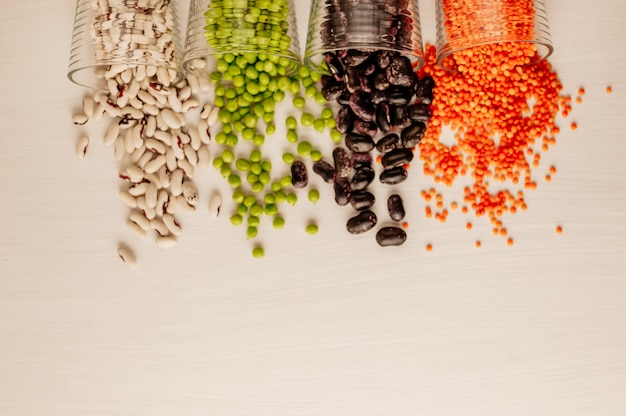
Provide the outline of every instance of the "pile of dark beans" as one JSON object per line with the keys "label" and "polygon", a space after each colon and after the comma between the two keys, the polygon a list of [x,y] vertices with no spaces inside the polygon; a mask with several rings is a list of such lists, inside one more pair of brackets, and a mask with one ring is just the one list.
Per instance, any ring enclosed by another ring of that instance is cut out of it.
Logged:
{"label": "pile of dark beans", "polygon": [[[375,203],[375,196],[367,189],[377,176],[372,163],[374,150],[382,155],[382,170],[377,177],[381,183],[394,186],[405,181],[408,175],[406,167],[413,159],[416,146],[424,135],[431,115],[430,104],[433,97],[434,80],[427,76],[419,79],[413,70],[410,59],[398,53],[385,50],[371,52],[355,49],[326,54],[326,64],[331,74],[322,77],[322,93],[328,102],[338,102],[340,108],[336,116],[336,127],[344,136],[344,146],[337,146],[333,151],[333,164],[322,159],[314,163],[313,171],[322,177],[325,182],[333,184],[336,204],[343,206],[350,204],[357,212],[346,224],[347,232],[357,234],[367,232],[376,226],[378,219],[372,208]],[[394,246],[403,244],[407,237],[404,230],[397,226],[384,226],[377,231],[376,240],[380,246]],[[396,222],[402,221],[405,215],[402,198],[397,193],[388,197],[387,208],[390,219]]]}

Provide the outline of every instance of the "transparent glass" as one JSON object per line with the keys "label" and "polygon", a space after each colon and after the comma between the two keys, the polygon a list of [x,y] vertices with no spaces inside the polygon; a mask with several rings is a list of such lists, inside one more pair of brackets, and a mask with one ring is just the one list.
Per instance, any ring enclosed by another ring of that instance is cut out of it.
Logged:
{"label": "transparent glass", "polygon": [[68,71],[68,79],[79,85],[92,88],[100,88],[105,84],[101,74],[110,66],[120,64],[136,67],[141,65],[166,68],[177,73],[179,79],[183,76],[180,67],[182,49],[181,34],[177,12],[177,0],[77,0],[76,10]]}
{"label": "transparent glass", "polygon": [[268,57],[279,58],[288,75],[297,69],[300,62],[300,51],[295,11],[292,0],[191,0],[188,19],[187,36],[183,60],[183,70],[200,77],[209,78],[216,66],[217,58],[224,54],[241,54],[246,53],[267,55]]}
{"label": "transparent glass", "polygon": [[537,62],[548,57],[553,51],[548,22],[543,0],[436,0],[437,30],[437,60],[439,65],[447,69],[455,70],[454,53],[478,46],[496,43],[515,42],[526,43],[534,47],[535,53],[530,62]]}
{"label": "transparent glass", "polygon": [[304,62],[310,68],[324,73],[328,72],[323,65],[326,53],[349,49],[372,50],[386,50],[398,52],[409,57],[416,68],[421,67],[424,62],[418,4],[416,0],[313,0],[310,13]]}

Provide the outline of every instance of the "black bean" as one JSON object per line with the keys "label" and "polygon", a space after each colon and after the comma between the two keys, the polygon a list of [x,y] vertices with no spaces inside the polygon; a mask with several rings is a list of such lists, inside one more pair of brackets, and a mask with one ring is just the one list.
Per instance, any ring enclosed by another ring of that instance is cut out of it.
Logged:
{"label": "black bean", "polygon": [[356,169],[364,165],[371,166],[373,160],[371,154],[368,152],[363,153],[359,152],[353,152],[350,158],[352,166]]}
{"label": "black bean", "polygon": [[376,71],[377,67],[374,61],[370,59],[370,60],[365,61],[363,64],[358,67],[361,74],[367,77],[371,75]]}
{"label": "black bean", "polygon": [[392,59],[389,65],[386,69],[387,78],[391,84],[395,85],[408,86],[412,86],[412,82],[414,81],[414,74],[412,66],[409,58],[405,56],[401,55]]}
{"label": "black bean", "polygon": [[333,151],[334,166],[337,178],[346,178],[350,175],[352,168],[352,164],[349,156],[347,152],[344,148],[340,147],[336,147]]}
{"label": "black bean", "polygon": [[378,131],[378,125],[373,121],[367,122],[363,120],[357,118],[354,122],[354,130],[361,134],[371,136],[375,136]]}
{"label": "black bean", "polygon": [[401,221],[405,217],[406,213],[404,208],[403,201],[400,195],[394,194],[389,197],[387,202],[387,206],[389,214],[391,219],[395,221]]}
{"label": "black bean", "polygon": [[390,115],[392,128],[393,127],[397,129],[402,129],[406,127],[411,124],[411,120],[408,116],[405,106],[390,106]]}
{"label": "black bean", "polygon": [[389,65],[391,61],[394,53],[386,50],[381,50],[377,52],[377,63],[378,67],[382,69],[386,69]]}
{"label": "black bean", "polygon": [[407,127],[402,130],[401,135],[401,139],[404,147],[409,148],[415,147],[418,144],[425,134],[426,130],[426,124],[420,121],[415,121]]}
{"label": "black bean", "polygon": [[381,162],[384,169],[392,168],[397,166],[401,166],[412,161],[414,156],[412,150],[405,148],[396,148],[386,153],[382,158]]}
{"label": "black bean", "polygon": [[350,131],[354,128],[355,116],[350,107],[348,106],[342,106],[335,118],[336,122],[336,129],[340,132],[345,134]]}
{"label": "black bean", "polygon": [[336,173],[334,167],[329,163],[323,160],[320,160],[313,163],[313,171],[317,174],[327,183],[335,183],[335,177]]}
{"label": "black bean", "polygon": [[371,103],[377,105],[387,100],[387,95],[385,91],[383,90],[375,90],[375,91],[371,93],[369,98],[370,98]]}
{"label": "black bean", "polygon": [[355,173],[352,177],[350,184],[352,190],[360,191],[366,189],[369,184],[374,180],[375,176],[375,172],[371,167],[365,166],[361,166]]}
{"label": "black bean", "polygon": [[327,101],[335,101],[340,95],[346,91],[346,86],[342,81],[338,81],[331,77],[332,81],[327,82],[321,89],[322,94]]}
{"label": "black bean", "polygon": [[391,133],[383,137],[376,142],[376,147],[377,151],[384,154],[391,150],[395,149],[398,145],[400,141],[400,137],[395,133]]}
{"label": "black bean", "polygon": [[337,178],[333,185],[334,191],[334,197],[335,201],[338,205],[343,206],[347,205],[350,201],[352,193],[349,182],[344,178]]}
{"label": "black bean", "polygon": [[381,103],[377,105],[376,112],[376,122],[380,130],[384,133],[388,132],[391,127],[391,117],[389,105],[385,102],[381,102]]}
{"label": "black bean", "polygon": [[431,119],[432,114],[429,105],[421,103],[416,103],[407,107],[407,113],[409,118],[414,121],[419,121],[426,122]]}
{"label": "black bean", "polygon": [[380,174],[379,179],[381,183],[386,184],[394,185],[402,182],[407,179],[408,174],[407,170],[402,166],[397,166],[397,167],[386,169]]}
{"label": "black bean", "polygon": [[367,60],[370,56],[370,54],[366,52],[355,49],[350,49],[342,59],[343,63],[347,66],[352,67],[357,66],[361,64]]}
{"label": "black bean", "polygon": [[373,91],[373,86],[371,81],[369,77],[367,77],[365,73],[359,73],[357,77],[359,82],[359,88],[364,91],[370,93]]}
{"label": "black bean", "polygon": [[406,232],[402,229],[398,227],[393,227],[389,226],[380,228],[376,235],[376,240],[378,244],[382,247],[391,246],[400,246],[406,241],[407,237]]}
{"label": "black bean", "polygon": [[408,88],[400,86],[393,86],[386,90],[386,94],[385,100],[390,104],[396,106],[406,106],[410,101],[413,95],[412,91]]}
{"label": "black bean", "polygon": [[370,230],[377,224],[377,218],[374,212],[370,210],[365,210],[360,212],[355,216],[351,218],[347,221],[346,228],[349,233],[354,234],[360,234]]}
{"label": "black bean", "polygon": [[291,166],[291,181],[294,188],[301,188],[305,187],[308,183],[308,176],[306,167],[303,162],[298,160],[294,162]]}
{"label": "black bean", "polygon": [[435,83],[433,78],[429,76],[424,76],[419,82],[419,86],[416,92],[417,99],[424,104],[431,104],[433,99],[433,90],[435,86]]}
{"label": "black bean", "polygon": [[365,121],[372,121],[375,116],[375,108],[370,99],[369,95],[363,91],[355,91],[350,98],[350,107],[356,116],[360,118]]}
{"label": "black bean", "polygon": [[337,97],[336,101],[343,106],[349,106],[349,101],[351,94],[346,88],[343,93]]}
{"label": "black bean", "polygon": [[326,63],[329,70],[335,77],[337,80],[341,80],[344,76],[345,71],[341,62],[335,54],[331,53],[326,53]]}
{"label": "black bean", "polygon": [[343,76],[343,81],[347,89],[351,93],[353,93],[361,88],[361,78],[358,69],[352,67],[348,67],[345,71],[344,78]]}
{"label": "black bean", "polygon": [[345,144],[347,148],[353,152],[368,152],[374,148],[374,142],[370,136],[368,136],[352,132],[348,132],[345,137]]}
{"label": "black bean", "polygon": [[374,205],[375,201],[375,196],[370,192],[362,190],[363,191],[357,191],[353,192],[351,197],[350,202],[353,208],[359,211],[365,210],[370,208]]}
{"label": "black bean", "polygon": [[377,72],[374,74],[373,81],[373,85],[376,90],[382,91],[386,89],[390,86],[390,84],[386,77],[385,73],[381,71],[382,72]]}

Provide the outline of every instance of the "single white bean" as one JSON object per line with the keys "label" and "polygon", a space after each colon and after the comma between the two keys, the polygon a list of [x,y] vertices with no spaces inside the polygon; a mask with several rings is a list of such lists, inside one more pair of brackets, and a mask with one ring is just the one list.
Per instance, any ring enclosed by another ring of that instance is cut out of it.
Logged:
{"label": "single white bean", "polygon": [[183,146],[183,150],[186,158],[192,166],[196,166],[198,161],[198,157],[196,152],[190,144],[186,144]]}
{"label": "single white bean", "polygon": [[77,158],[81,159],[84,158],[87,152],[89,144],[89,140],[88,136],[83,135],[78,139],[75,150]]}
{"label": "single white bean", "polygon": [[121,161],[124,157],[126,153],[125,152],[125,141],[123,137],[122,136],[118,136],[115,141],[114,144],[114,157],[117,162]]}
{"label": "single white bean", "polygon": [[157,204],[158,188],[155,183],[148,183],[146,187],[145,193],[146,203],[148,207],[155,209]]}
{"label": "single white bean", "polygon": [[199,102],[198,100],[194,98],[190,98],[183,102],[181,108],[181,110],[184,114],[192,109],[199,107]]}
{"label": "single white bean", "polygon": [[197,189],[195,185],[192,181],[188,180],[184,180],[182,186],[182,194],[189,205],[195,206],[198,201],[198,194]]}
{"label": "single white bean", "polygon": [[157,246],[161,248],[168,248],[172,247],[176,245],[178,241],[176,237],[176,236],[169,234],[171,235],[163,236],[157,236],[155,241]]}
{"label": "single white bean", "polygon": [[145,150],[141,157],[137,162],[135,162],[138,167],[142,169],[145,169],[146,164],[147,164],[152,160],[154,153]]}
{"label": "single white bean", "polygon": [[176,113],[169,109],[163,109],[160,113],[160,114],[163,118],[164,121],[170,129],[177,129],[181,127],[181,123],[176,115]]}
{"label": "single white bean", "polygon": [[204,145],[199,148],[197,152],[198,160],[197,166],[202,169],[203,169],[209,166],[210,160],[210,151],[208,146]]}
{"label": "single white bean", "polygon": [[143,195],[146,193],[148,183],[144,182],[140,182],[133,185],[128,188],[128,193],[133,196],[135,197]]}
{"label": "single white bean", "polygon": [[154,116],[158,115],[160,110],[156,105],[148,104],[144,104],[143,107],[143,111],[148,114]]}
{"label": "single white bean", "polygon": [[90,96],[87,95],[83,97],[83,110],[85,114],[88,118],[93,116],[94,108],[95,104],[94,99]]}
{"label": "single white bean", "polygon": [[143,127],[141,124],[136,124],[133,128],[132,132],[133,136],[133,141],[135,148],[139,148],[142,147],[143,143],[142,133]]}
{"label": "single white bean", "polygon": [[182,228],[177,222],[175,218],[172,214],[166,213],[162,216],[162,220],[165,225],[168,229],[170,233],[177,236],[181,234],[182,232]]}
{"label": "single white bean", "polygon": [[147,137],[152,137],[155,135],[156,131],[157,124],[156,123],[156,117],[152,115],[149,115],[147,119],[146,128],[145,126],[144,135]]}
{"label": "single white bean", "polygon": [[137,199],[127,191],[121,191],[119,192],[119,196],[123,203],[124,202],[128,207],[132,208],[136,208],[138,204],[137,203]]}
{"label": "single white bean", "polygon": [[149,105],[156,106],[157,100],[148,92],[144,90],[140,90],[139,92],[138,90],[137,96],[144,104]]}
{"label": "single white bean", "polygon": [[157,175],[159,180],[162,188],[169,188],[170,180],[169,174],[168,173],[167,166],[163,166],[158,170]]}
{"label": "single white bean", "polygon": [[179,101],[184,102],[190,98],[192,93],[191,88],[191,87],[184,82],[181,82],[181,84],[185,84],[179,87],[178,95]]}
{"label": "single white bean", "polygon": [[153,138],[150,138],[145,140],[145,147],[149,150],[155,153],[161,154],[161,155],[165,154],[165,153],[167,149],[164,143],[160,141]]}
{"label": "single white bean", "polygon": [[158,130],[154,133],[153,137],[158,140],[159,140],[165,144],[165,145],[170,146],[172,145],[172,135],[166,131]]}
{"label": "single white bean", "polygon": [[150,227],[150,221],[144,216],[142,212],[135,210],[129,215],[129,219],[135,223],[144,230],[146,230],[147,231]]}
{"label": "single white bean", "polygon": [[163,216],[167,207],[167,204],[169,200],[169,192],[164,189],[160,189],[157,198],[156,208],[155,208],[157,216]]}
{"label": "single white bean", "polygon": [[207,119],[207,122],[209,126],[214,126],[216,123],[218,119],[219,108],[218,107],[214,107],[211,111]]}
{"label": "single white bean", "polygon": [[77,125],[82,125],[86,124],[89,119],[89,118],[86,113],[80,112],[82,113],[77,113],[73,115],[72,116],[72,122]]}
{"label": "single white bean", "polygon": [[177,169],[178,165],[177,164],[177,159],[175,154],[172,148],[170,147],[166,152],[165,157],[166,155],[166,166],[169,171],[172,172]]}
{"label": "single white bean", "polygon": [[137,261],[135,255],[128,247],[121,245],[118,248],[118,255],[121,259],[129,268],[133,268],[137,265]]}
{"label": "single white bean", "polygon": [[153,173],[147,173],[143,176],[145,176],[145,180],[146,180],[152,184],[153,184],[159,189],[163,188],[162,184],[161,183],[157,174]]}
{"label": "single white bean", "polygon": [[183,158],[183,159],[178,160],[178,167],[183,170],[186,176],[190,177],[188,178],[193,178],[195,174],[195,172],[194,168],[187,159]]}
{"label": "single white bean", "polygon": [[136,97],[133,97],[129,99],[129,105],[130,105],[134,108],[141,110],[142,109],[144,105],[143,102]]}
{"label": "single white bean", "polygon": [[125,176],[129,177],[130,181],[136,183],[138,183],[142,181],[144,177],[144,173],[142,169],[135,165],[129,165],[124,171]]}
{"label": "single white bean", "polygon": [[182,194],[182,187],[184,176],[184,172],[180,169],[175,169],[172,173],[170,179],[170,190],[173,196],[178,196]]}
{"label": "single white bean", "polygon": [[198,77],[192,74],[187,74],[186,77],[189,86],[191,90],[192,94],[196,94],[200,92],[199,84],[199,80]]}
{"label": "single white bean", "polygon": [[190,138],[190,143],[193,149],[197,151],[200,147],[202,145],[202,141],[201,139],[197,128],[191,125],[188,129],[188,134]]}
{"label": "single white bean", "polygon": [[166,156],[161,154],[156,157],[150,161],[144,166],[144,170],[148,173],[153,173],[157,172],[160,168],[166,164]]}
{"label": "single white bean", "polygon": [[146,230],[145,230],[135,222],[129,219],[126,223],[128,230],[132,232],[136,237],[140,239],[144,239],[146,235]]}
{"label": "single white bean", "polygon": [[200,120],[197,125],[198,132],[201,140],[203,144],[209,144],[211,141],[211,137],[208,123],[204,120]]}
{"label": "single white bean", "polygon": [[127,153],[132,154],[136,149],[132,129],[127,129],[125,132],[124,138],[125,144],[125,149]]}
{"label": "single white bean", "polygon": [[200,114],[200,118],[205,120],[208,119],[210,113],[212,109],[212,106],[208,103],[206,103],[203,107],[203,108]]}
{"label": "single white bean", "polygon": [[146,152],[146,150],[144,146],[141,147],[136,149],[132,152],[131,156],[131,160],[133,163],[137,163],[144,155]]}
{"label": "single white bean", "polygon": [[165,236],[170,234],[169,228],[166,226],[162,220],[158,218],[153,218],[155,219],[150,220],[150,227],[156,231],[160,236]]}
{"label": "single white bean", "polygon": [[183,107],[182,104],[177,95],[177,91],[173,88],[168,96],[168,102],[171,108],[174,112],[181,112]]}
{"label": "single white bean", "polygon": [[184,196],[180,195],[176,197],[177,210],[178,209],[179,209],[183,212],[191,215],[195,214],[196,210],[195,206],[188,204]]}
{"label": "single white bean", "polygon": [[118,124],[116,123],[111,123],[107,130],[103,140],[105,146],[109,146],[112,145],[119,134],[120,129]]}
{"label": "single white bean", "polygon": [[209,203],[209,213],[211,217],[216,218],[219,216],[221,210],[222,202],[222,198],[220,194],[219,193],[215,193],[211,198],[210,202]]}

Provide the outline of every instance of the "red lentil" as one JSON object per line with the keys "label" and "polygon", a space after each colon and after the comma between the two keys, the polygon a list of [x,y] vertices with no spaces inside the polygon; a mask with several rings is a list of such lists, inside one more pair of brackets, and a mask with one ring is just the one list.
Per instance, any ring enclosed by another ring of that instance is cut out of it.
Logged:
{"label": "red lentil", "polygon": [[563,231],[563,230],[562,226],[558,225],[556,228],[556,232],[557,234],[561,234]]}
{"label": "red lentil", "polygon": [[613,91],[611,86],[607,86],[606,88],[606,92],[607,94],[611,94],[612,92]]}

